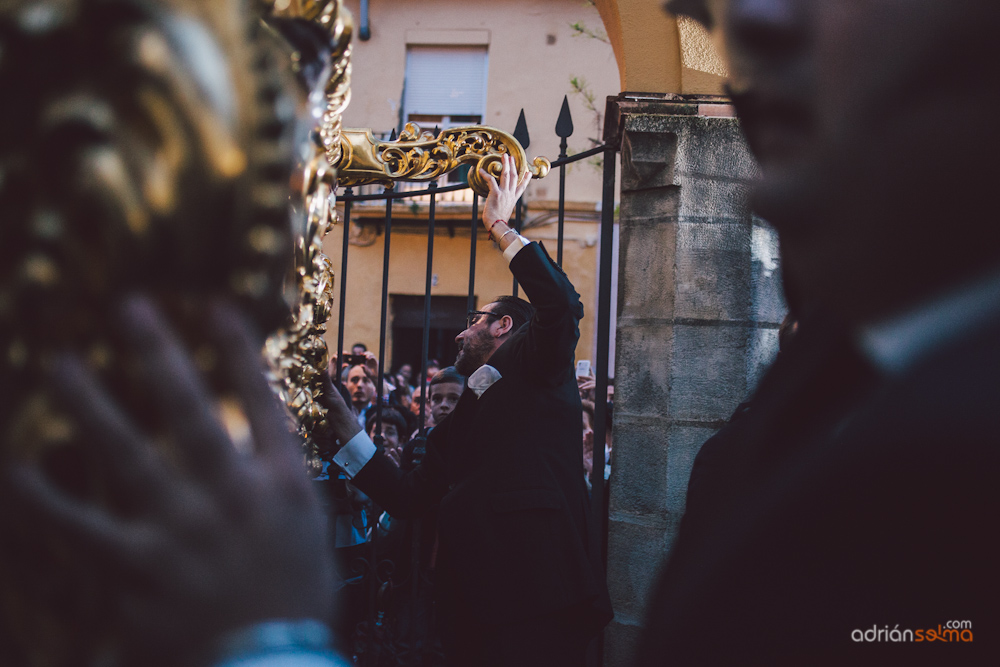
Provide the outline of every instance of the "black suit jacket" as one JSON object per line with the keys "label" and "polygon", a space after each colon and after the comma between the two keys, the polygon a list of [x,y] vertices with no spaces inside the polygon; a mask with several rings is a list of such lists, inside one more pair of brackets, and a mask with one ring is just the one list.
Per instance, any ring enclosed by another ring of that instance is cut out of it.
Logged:
{"label": "black suit jacket", "polygon": [[[977,664],[997,657],[997,609],[1000,604],[1000,542],[994,534],[1000,507],[1000,315],[989,324],[924,358],[901,377],[883,378],[854,351],[847,337],[826,324],[806,323],[760,384],[749,411],[727,433],[727,450],[715,453],[742,469],[712,479],[707,468],[669,559],[651,599],[638,665],[802,664]],[[971,634],[947,633],[950,642],[928,641],[927,631],[952,621],[972,621]],[[893,642],[896,630],[910,630],[913,642]]]}
{"label": "black suit jacket", "polygon": [[447,621],[457,625],[496,626],[563,611],[595,630],[611,618],[606,586],[588,555],[589,507],[583,479],[581,405],[572,362],[584,308],[568,278],[534,242],[520,250],[509,266],[537,313],[492,355],[489,362],[503,376],[479,397],[467,388],[453,412],[429,433],[426,458],[415,470],[405,474],[379,453],[352,480],[392,515],[401,518],[418,516],[439,501],[438,598]]}

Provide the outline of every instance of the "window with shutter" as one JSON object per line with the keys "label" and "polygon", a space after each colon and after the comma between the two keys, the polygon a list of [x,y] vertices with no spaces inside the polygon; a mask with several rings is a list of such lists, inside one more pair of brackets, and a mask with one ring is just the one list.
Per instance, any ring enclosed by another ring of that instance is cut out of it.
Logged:
{"label": "window with shutter", "polygon": [[[425,129],[439,128],[444,129],[458,126],[480,124],[485,114],[488,57],[486,46],[436,46],[410,45],[407,50],[406,74],[403,105],[404,121],[416,123]],[[447,183],[460,182],[466,180],[468,168],[464,167],[448,174]]]}
{"label": "window with shutter", "polygon": [[487,49],[481,46],[422,46],[410,45],[407,51],[406,74],[404,96],[404,117],[407,122],[416,122],[425,128],[440,125],[442,129],[459,125],[480,123],[485,113],[487,74]]}

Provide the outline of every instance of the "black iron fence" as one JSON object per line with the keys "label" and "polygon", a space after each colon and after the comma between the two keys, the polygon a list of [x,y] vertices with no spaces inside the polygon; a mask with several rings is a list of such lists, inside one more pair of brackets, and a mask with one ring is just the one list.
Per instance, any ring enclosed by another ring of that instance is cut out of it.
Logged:
{"label": "black iron fence", "polygon": [[[369,667],[442,664],[439,650],[433,641],[433,622],[425,560],[434,558],[433,537],[421,522],[413,522],[404,532],[405,549],[390,547],[386,542],[392,530],[392,520],[381,515],[381,510],[369,503],[364,516],[355,518],[351,528],[364,534],[364,541],[338,558],[342,601],[364,607],[360,614],[346,609],[347,623],[340,623],[341,634],[350,633],[351,637],[340,637],[341,649],[351,653],[357,663]],[[617,147],[602,145],[567,156],[567,140],[574,130],[565,98],[554,132],[561,138],[559,156],[551,165],[558,174],[559,187],[556,260],[562,267],[565,223],[567,165],[598,155],[604,157],[596,331],[594,453],[591,481],[593,556],[606,566],[607,521],[604,455],[608,417],[607,391],[612,317],[612,281]],[[427,244],[420,385],[419,436],[425,435],[428,354],[432,299],[435,230],[438,198],[447,193],[469,190],[471,194],[468,309],[475,310],[476,251],[479,228],[479,198],[465,182],[440,187],[434,182],[414,190],[412,185],[375,193],[356,193],[350,188],[337,195],[343,209],[339,312],[337,323],[337,368],[344,367],[345,309],[351,283],[348,253],[352,208],[356,202],[384,201],[382,282],[381,286],[375,434],[382,434],[390,265],[394,201],[427,198]],[[514,135],[526,150],[530,142],[522,111]],[[520,234],[523,226],[523,199],[515,208],[514,227]],[[345,504],[332,502],[334,531],[345,523],[337,519]],[[342,488],[334,493],[342,501],[345,494]],[[512,294],[518,294],[517,280],[513,281]],[[376,444],[381,445],[381,435],[376,435]],[[414,451],[420,456],[419,444]]]}

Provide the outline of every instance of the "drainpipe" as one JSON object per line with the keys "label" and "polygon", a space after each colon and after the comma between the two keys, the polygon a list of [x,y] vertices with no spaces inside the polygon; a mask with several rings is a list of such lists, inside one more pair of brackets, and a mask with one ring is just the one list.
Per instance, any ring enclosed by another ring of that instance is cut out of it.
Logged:
{"label": "drainpipe", "polygon": [[369,4],[368,0],[360,0],[360,24],[359,36],[362,41],[367,41],[371,38],[371,33],[369,25]]}

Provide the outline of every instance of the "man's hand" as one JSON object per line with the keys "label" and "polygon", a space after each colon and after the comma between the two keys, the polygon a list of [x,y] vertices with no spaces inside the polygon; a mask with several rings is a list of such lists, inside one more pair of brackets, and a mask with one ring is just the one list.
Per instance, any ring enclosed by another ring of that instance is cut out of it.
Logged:
{"label": "man's hand", "polygon": [[499,180],[495,179],[484,170],[480,168],[479,173],[490,188],[490,193],[484,205],[482,220],[484,226],[488,231],[497,220],[509,221],[517,202],[523,194],[532,176],[531,172],[527,171],[518,179],[513,157],[508,154],[502,154],[502,169]]}
{"label": "man's hand", "polygon": [[338,389],[334,385],[328,374],[323,378],[323,393],[318,402],[327,410],[328,430],[322,434],[317,433],[312,436],[319,441],[320,446],[330,451],[336,451],[363,429],[359,424],[357,415]]}
{"label": "man's hand", "polygon": [[110,479],[109,488],[118,490],[120,512],[76,499],[57,487],[37,466],[22,464],[8,472],[7,489],[30,520],[57,528],[66,547],[114,590],[121,590],[119,616],[125,648],[134,664],[182,664],[227,631],[268,619],[328,618],[332,600],[332,567],[324,519],[304,470],[301,442],[288,428],[287,413],[275,398],[262,372],[261,343],[246,320],[231,306],[216,303],[209,310],[210,327],[225,373],[241,400],[252,431],[254,452],[237,452],[216,413],[214,401],[191,359],[164,317],[148,299],[130,299],[123,308],[122,330],[141,362],[147,390],[154,396],[174,448],[169,459],[76,357],[64,357],[54,374],[54,386]]}
{"label": "man's hand", "polygon": [[384,451],[386,455],[399,469],[402,465],[402,447],[390,448],[392,447],[386,447]]}

